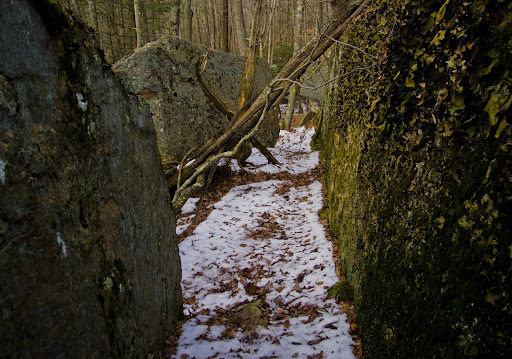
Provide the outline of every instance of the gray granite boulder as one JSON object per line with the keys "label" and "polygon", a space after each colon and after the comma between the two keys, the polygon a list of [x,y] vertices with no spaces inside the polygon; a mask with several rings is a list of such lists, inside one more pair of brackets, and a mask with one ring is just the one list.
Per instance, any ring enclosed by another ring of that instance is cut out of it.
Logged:
{"label": "gray granite boulder", "polygon": [[[143,98],[150,106],[158,138],[158,144],[163,162],[178,161],[191,149],[199,148],[210,139],[219,137],[225,130],[228,123],[226,118],[205,95],[197,79],[195,72],[195,64],[200,55],[206,52],[206,48],[199,48],[185,40],[169,37],[164,37],[137,50],[130,56],[116,63],[113,68],[122,78],[128,91]],[[231,109],[236,110],[236,102],[239,91],[244,59],[238,56],[214,50],[209,58],[203,77],[206,82]],[[279,134],[279,120],[275,111],[271,111],[256,137],[268,147],[273,147]],[[259,59],[253,93],[254,99],[272,78],[270,69],[264,59]]]}
{"label": "gray granite boulder", "polygon": [[315,100],[321,102],[323,98],[326,87],[326,85],[329,80],[329,60],[328,62],[329,55],[325,55],[327,56],[323,56],[316,62],[310,65],[307,70],[303,80],[303,86],[300,91],[301,96]]}
{"label": "gray granite boulder", "polygon": [[59,358],[142,357],[159,352],[182,312],[180,261],[174,229],[175,223],[160,161],[155,132],[149,110],[134,96],[127,95],[120,81],[104,62],[92,38],[81,23],[68,17],[54,1],[42,0],[0,1],[0,176],[0,358]]}

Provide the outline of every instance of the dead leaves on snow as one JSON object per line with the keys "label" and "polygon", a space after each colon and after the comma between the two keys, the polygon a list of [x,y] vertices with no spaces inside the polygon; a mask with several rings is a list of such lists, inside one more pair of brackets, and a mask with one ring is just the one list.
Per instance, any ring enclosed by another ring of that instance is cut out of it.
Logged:
{"label": "dead leaves on snow", "polygon": [[[216,308],[214,313],[210,310],[193,310],[196,321],[202,315],[203,324],[209,327],[216,325],[225,327],[220,338],[233,338],[241,329],[245,341],[249,343],[258,338],[255,328],[270,325],[283,326],[289,333],[292,317],[296,325],[298,317],[303,324],[311,323],[321,316],[324,309],[316,305],[292,304],[286,301],[287,289],[276,281],[263,286],[261,284],[262,279],[274,277],[268,268],[278,262],[289,262],[295,253],[285,251],[278,254],[271,264],[268,258],[261,266],[238,268],[229,268],[228,271],[234,274],[231,280],[218,282],[208,293],[230,292],[232,297],[241,290],[256,299],[237,304],[227,309]],[[274,193],[289,199],[291,189],[309,185],[317,179],[322,170],[320,165],[306,173],[297,175],[284,172],[272,174],[262,172],[250,173],[243,170],[233,174],[228,166],[219,168],[205,199],[205,204],[199,212],[197,225],[209,215],[213,208],[212,204],[218,201],[235,186],[271,180],[281,180]],[[259,216],[256,228],[245,227],[247,238],[253,240],[254,245],[264,245],[264,239],[271,237],[286,240],[294,240],[286,237],[285,229],[279,224],[278,217],[290,215],[287,210],[281,208],[280,212],[272,214],[265,212]],[[351,334],[356,345],[354,353],[358,359],[362,357],[361,345],[354,309],[352,303],[342,303],[343,311],[347,314]],[[307,273],[301,273],[295,279],[295,287],[290,289],[299,293],[309,291],[312,287],[304,284]],[[321,330],[318,335],[307,342],[308,346],[314,346],[327,339]],[[266,297],[270,290],[277,291],[279,296],[269,303],[272,309],[266,304]],[[193,294],[183,302],[197,309],[197,300]],[[338,330],[337,324],[329,323],[324,326],[325,330]],[[342,275],[337,253],[334,256],[338,275]],[[184,238],[191,234],[195,226],[191,226],[179,237]],[[310,358],[324,358],[323,351],[307,357]],[[314,285],[323,286],[323,281],[315,281]],[[298,201],[309,201],[308,195]],[[200,338],[209,341],[207,333]],[[237,223],[230,222],[225,225],[237,226]],[[273,344],[279,344],[279,338],[275,338]],[[337,250],[335,240],[329,238]],[[255,258],[260,254],[254,253],[250,258]],[[299,346],[306,343],[291,343]],[[299,357],[298,352],[290,357]],[[330,234],[327,226],[325,233]],[[328,221],[322,221],[326,227]],[[252,247],[251,241],[246,246]],[[193,283],[182,283],[187,286]],[[316,266],[314,270],[322,270]],[[198,272],[196,276],[203,275]]]}

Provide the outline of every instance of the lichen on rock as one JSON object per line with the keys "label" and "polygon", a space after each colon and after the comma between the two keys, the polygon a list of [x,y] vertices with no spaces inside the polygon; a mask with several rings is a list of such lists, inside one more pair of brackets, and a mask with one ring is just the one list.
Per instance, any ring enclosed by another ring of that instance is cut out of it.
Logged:
{"label": "lichen on rock", "polygon": [[[200,55],[208,50],[204,47],[198,47],[182,39],[170,37],[164,37],[139,49],[132,55],[117,62],[114,66],[114,70],[123,80],[128,91],[137,95],[150,105],[163,163],[180,162],[189,151],[201,148],[207,141],[220,137],[229,126],[229,121],[204,93],[197,78],[195,65]],[[244,58],[219,51],[213,51],[208,60],[203,77],[205,81],[228,106],[235,113],[236,109]],[[277,112],[271,111],[265,120],[256,136],[265,146],[273,147],[279,134],[279,126]],[[255,82],[253,86],[253,100],[271,79],[271,73],[267,63],[261,58],[257,63]]]}
{"label": "lichen on rock", "polygon": [[507,357],[512,353],[511,268],[511,161],[510,91],[512,19],[508,2],[484,0],[472,2],[456,1],[379,0],[374,2],[343,36],[343,41],[357,45],[361,51],[338,44],[332,60],[332,77],[347,74],[331,86],[324,103],[317,138],[325,153],[330,225],[338,239],[343,269],[354,286],[358,320],[362,327],[364,352],[371,358],[450,357],[458,358]]}

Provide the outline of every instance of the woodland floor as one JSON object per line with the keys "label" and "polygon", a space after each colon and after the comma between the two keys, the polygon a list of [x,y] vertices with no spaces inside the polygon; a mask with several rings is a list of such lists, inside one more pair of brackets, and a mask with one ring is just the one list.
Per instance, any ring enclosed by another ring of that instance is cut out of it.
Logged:
{"label": "woodland floor", "polygon": [[179,246],[182,264],[182,284],[185,318],[176,332],[169,338],[165,357],[184,359],[190,358],[361,358],[361,349],[352,302],[339,303],[327,298],[327,290],[341,279],[342,274],[337,262],[336,244],[330,238],[325,221],[320,220],[318,214],[323,207],[325,198],[322,184],[319,179],[321,172],[318,152],[311,152],[310,143],[314,130],[302,127],[282,132],[273,154],[283,165],[279,167],[267,164],[266,160],[255,148],[243,171],[235,162],[226,163],[220,168],[194,224],[190,223],[195,214],[195,199],[189,200],[178,217]]}

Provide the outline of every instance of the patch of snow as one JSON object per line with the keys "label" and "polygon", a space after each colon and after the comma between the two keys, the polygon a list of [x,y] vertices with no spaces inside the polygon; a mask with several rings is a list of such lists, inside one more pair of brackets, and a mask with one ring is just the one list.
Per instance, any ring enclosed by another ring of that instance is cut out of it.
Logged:
{"label": "patch of snow", "polygon": [[6,165],[8,163],[4,162],[6,161],[0,160],[0,182],[3,183],[5,182],[6,178],[6,171],[5,173]]}
{"label": "patch of snow", "polygon": [[85,112],[87,109],[88,103],[85,99],[82,93],[78,92],[77,91],[76,95],[78,103],[78,107],[83,111]]}
{"label": "patch of snow", "polygon": [[[319,153],[311,151],[311,141],[315,132],[314,128],[308,129],[304,126],[291,131],[281,130],[279,139],[276,144],[276,148],[268,148],[274,156],[283,166],[277,166],[269,163],[265,156],[260,153],[256,148],[253,148],[251,156],[246,160],[247,166],[243,169],[253,173],[261,172],[272,173],[287,172],[291,174],[299,174],[304,173],[316,167],[319,163]],[[235,160],[231,160],[231,169],[239,172],[240,168]]]}
{"label": "patch of snow", "polygon": [[[333,250],[317,214],[322,207],[322,184],[312,178],[311,183],[294,187],[292,183],[280,180],[273,180],[234,187],[218,202],[212,206],[212,212],[192,233],[179,244],[182,266],[182,285],[184,300],[184,314],[190,318],[183,326],[176,358],[186,357],[205,358],[213,357],[226,358],[298,357],[303,358],[321,353],[323,358],[354,358],[352,351],[354,343],[349,333],[349,325],[340,305],[327,297],[327,289],[338,282],[333,261]],[[311,152],[310,143],[314,130],[300,128],[293,131],[282,131],[280,139],[273,153],[284,165],[280,167],[265,164],[257,152],[247,160],[253,164],[249,171],[304,173],[318,165],[318,153]],[[269,326],[258,326],[251,334],[240,330],[226,334],[228,323],[214,321],[224,312],[233,310],[240,304],[257,300],[264,301]],[[293,315],[300,307],[307,313]],[[314,310],[315,315],[307,314],[308,308]],[[280,317],[283,311],[289,314]]]}
{"label": "patch of snow", "polygon": [[180,235],[181,234],[189,227],[194,215],[190,215],[188,216],[184,216],[177,219],[176,228],[176,235]]}
{"label": "patch of snow", "polygon": [[181,210],[181,213],[185,214],[194,212],[196,209],[197,202],[199,201],[199,198],[189,198],[185,204],[183,206]]}
{"label": "patch of snow", "polygon": [[67,249],[66,245],[59,232],[57,232],[57,242],[61,248],[62,256],[62,257],[66,257],[67,255]]}
{"label": "patch of snow", "polygon": [[[280,112],[282,117],[284,117],[287,111],[288,104],[280,104],[279,107],[279,112]],[[307,108],[307,107],[305,102],[301,102],[302,112],[302,113],[306,112]],[[299,110],[298,106],[295,106],[294,111],[294,115],[298,115],[299,114]],[[315,100],[314,102],[315,106],[319,107],[318,106],[318,101]]]}

